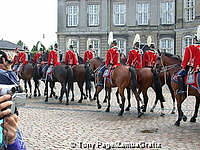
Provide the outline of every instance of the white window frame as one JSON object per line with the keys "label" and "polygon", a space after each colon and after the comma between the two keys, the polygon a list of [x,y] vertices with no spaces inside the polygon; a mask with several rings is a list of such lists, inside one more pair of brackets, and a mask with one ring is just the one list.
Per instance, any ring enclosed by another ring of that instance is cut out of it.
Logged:
{"label": "white window frame", "polygon": [[125,25],[126,23],[126,4],[124,3],[114,3],[113,6],[113,21],[114,25]]}
{"label": "white window frame", "polygon": [[100,9],[100,5],[98,4],[89,4],[88,7],[88,25],[91,26],[98,26],[99,25],[99,21]]}
{"label": "white window frame", "polygon": [[[99,58],[101,54],[100,43],[100,39],[96,38],[89,38],[91,39],[92,47],[94,48],[92,48],[95,53],[95,56],[99,56]],[[95,47],[95,41],[99,42],[98,43],[98,47]]]}
{"label": "white window frame", "polygon": [[[71,27],[78,26],[79,22],[79,6],[77,5],[68,5],[66,9],[67,17],[67,26]],[[76,8],[77,10],[78,11],[75,10]]]}
{"label": "white window frame", "polygon": [[[186,22],[190,22],[194,20],[195,18],[195,0],[184,0],[184,13],[185,19],[184,17],[185,21]],[[192,5],[193,2],[193,7]],[[189,3],[189,7],[188,5]]]}
{"label": "white window frame", "polygon": [[[191,35],[187,35],[183,37],[182,46],[182,51],[183,53],[181,54],[184,54],[185,48],[188,47],[188,46],[193,44],[193,36]],[[191,43],[190,41],[191,39]]]}
{"label": "white window frame", "polygon": [[[72,44],[74,52],[75,52],[79,54],[80,53],[79,50],[79,40],[77,39],[71,39]],[[69,48],[68,45],[68,39],[66,43],[67,49]],[[76,46],[74,42],[78,43],[76,44]]]}
{"label": "white window frame", "polygon": [[150,14],[150,3],[144,2],[140,3],[142,2],[140,2],[136,4],[137,18],[137,24],[140,25],[147,25],[149,24]]}
{"label": "white window frame", "polygon": [[[175,54],[174,47],[174,39],[172,38],[164,38],[160,39],[160,50],[163,52],[172,53],[170,54]],[[171,45],[171,47],[168,46]],[[165,42],[167,43],[162,43]],[[169,43],[170,42],[172,43]]]}
{"label": "white window frame", "polygon": [[165,2],[161,2],[160,12],[161,20],[161,24],[174,24],[175,22],[175,2],[171,1],[167,1]]}
{"label": "white window frame", "polygon": [[121,53],[122,53],[126,55],[127,50],[126,49],[126,41],[127,43],[126,39],[122,38],[117,38],[118,49],[120,52]]}

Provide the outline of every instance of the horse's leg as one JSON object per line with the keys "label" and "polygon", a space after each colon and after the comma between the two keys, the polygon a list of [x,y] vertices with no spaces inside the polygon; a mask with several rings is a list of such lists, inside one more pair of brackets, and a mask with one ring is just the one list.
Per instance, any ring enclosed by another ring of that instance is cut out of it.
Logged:
{"label": "horse's leg", "polygon": [[171,96],[173,100],[173,108],[171,114],[175,114],[175,99],[176,101],[175,97],[174,92],[171,86],[171,83],[168,84],[167,82],[167,84],[171,94]]}
{"label": "horse's leg", "polygon": [[38,97],[42,96],[41,95],[39,87],[40,83],[38,79],[38,86],[37,84],[38,93]]}
{"label": "horse's leg", "polygon": [[65,81],[64,86],[64,92],[66,96],[66,105],[70,105],[69,104],[68,92],[66,88],[67,83]]}
{"label": "horse's leg", "polygon": [[163,102],[160,101],[161,107],[161,112],[160,116],[164,116],[165,115],[164,111],[164,107]]}
{"label": "horse's leg", "polygon": [[28,96],[27,83],[26,79],[25,81],[24,79],[24,86],[26,94],[26,97],[28,97]]}
{"label": "horse's leg", "polygon": [[34,82],[35,84],[34,91],[34,97],[37,97],[37,80],[35,78]]}
{"label": "horse's leg", "polygon": [[46,91],[45,94],[46,92],[45,96],[46,94],[45,102],[48,102],[48,81],[45,82],[45,88]]}
{"label": "horse's leg", "polygon": [[154,110],[157,104],[159,99],[157,97],[157,95],[153,106],[150,110],[150,112],[154,112]]}
{"label": "horse's leg", "polygon": [[193,116],[190,121],[191,122],[196,122],[196,120],[199,108],[200,98],[200,97],[194,97],[196,98],[195,111]]}
{"label": "horse's leg", "polygon": [[183,119],[185,122],[187,119],[187,118],[183,113],[182,108],[181,110],[181,106],[185,98],[185,97],[181,95],[177,95],[176,97],[177,103],[178,117],[178,119],[175,123],[176,126],[180,126],[180,121]]}
{"label": "horse's leg", "polygon": [[29,98],[33,97],[32,96],[32,89],[31,80],[28,80],[28,81],[30,92]]}
{"label": "horse's leg", "polygon": [[123,115],[124,111],[125,99],[124,92],[124,88],[119,88],[119,93],[121,97],[122,105],[121,106],[121,110],[118,115],[121,116]]}
{"label": "horse's leg", "polygon": [[[140,102],[142,102],[141,98],[140,97],[138,92],[136,91],[138,90],[133,90],[133,92],[136,98],[137,102],[138,118],[142,116],[143,114],[140,109],[141,109],[140,106]],[[143,106],[144,108],[144,105]]]}
{"label": "horse's leg", "polygon": [[97,99],[97,105],[98,109],[102,109],[100,108],[102,107],[99,101],[99,93],[102,91],[103,87],[104,86],[97,86],[95,92],[95,96]]}
{"label": "horse's leg", "polygon": [[144,102],[144,107],[142,111],[145,112],[146,112],[148,101],[147,89],[146,89],[142,91]]}
{"label": "horse's leg", "polygon": [[[74,101],[74,81],[71,85],[71,90],[72,96],[71,101]],[[69,91],[70,91],[69,87],[68,90]]]}
{"label": "horse's leg", "polygon": [[81,97],[79,101],[78,102],[78,103],[82,103],[83,97],[85,95],[83,91],[83,82],[78,82],[78,85],[81,93]]}
{"label": "horse's leg", "polygon": [[107,88],[108,98],[108,105],[106,111],[106,112],[110,112],[110,105],[111,93],[111,88]]}
{"label": "horse's leg", "polygon": [[115,94],[117,99],[117,102],[120,108],[121,108],[121,104],[122,105],[120,102],[119,95],[119,90],[118,88]]}
{"label": "horse's leg", "polygon": [[[96,97],[95,92],[92,100],[96,100]],[[96,85],[94,80],[94,87]],[[96,89],[96,88],[95,87],[95,89]]]}
{"label": "horse's leg", "polygon": [[105,96],[103,102],[103,103],[107,103],[108,96],[108,92],[105,88]]}
{"label": "horse's leg", "polygon": [[64,88],[67,88],[63,86],[65,85],[62,83],[61,84],[61,89],[60,93],[59,102],[62,103],[62,101],[64,93]]}
{"label": "horse's leg", "polygon": [[127,88],[127,93],[128,105],[126,109],[124,110],[126,111],[130,111],[131,103],[130,102],[131,96],[131,92],[130,88]]}

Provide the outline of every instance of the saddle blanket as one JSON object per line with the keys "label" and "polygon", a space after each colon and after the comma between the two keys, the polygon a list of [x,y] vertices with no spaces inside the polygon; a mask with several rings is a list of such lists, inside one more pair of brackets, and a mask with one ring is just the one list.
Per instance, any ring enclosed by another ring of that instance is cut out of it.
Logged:
{"label": "saddle blanket", "polygon": [[[195,90],[200,90],[200,72],[192,74],[188,74],[188,75],[184,77],[184,83],[187,85],[192,86],[190,87],[197,89]],[[178,78],[177,80],[178,74],[177,72],[172,78],[172,82],[173,81],[177,83],[178,83]]]}

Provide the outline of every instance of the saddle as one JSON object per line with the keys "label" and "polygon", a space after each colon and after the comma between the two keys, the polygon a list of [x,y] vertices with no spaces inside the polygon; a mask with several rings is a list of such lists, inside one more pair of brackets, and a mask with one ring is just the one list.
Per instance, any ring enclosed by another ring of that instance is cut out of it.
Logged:
{"label": "saddle", "polygon": [[[188,85],[193,88],[199,91],[200,91],[200,72],[195,72],[187,74],[184,78],[184,82],[187,86]],[[178,83],[178,79],[177,76],[178,78],[178,73],[176,73],[172,78],[173,81],[177,83]]]}

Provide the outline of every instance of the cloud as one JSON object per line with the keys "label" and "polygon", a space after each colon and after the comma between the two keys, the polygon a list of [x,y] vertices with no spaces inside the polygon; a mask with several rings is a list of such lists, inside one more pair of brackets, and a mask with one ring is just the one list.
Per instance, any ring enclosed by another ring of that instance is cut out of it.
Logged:
{"label": "cloud", "polygon": [[35,44],[38,40],[42,40],[43,34],[45,34],[45,44],[49,45],[55,42],[56,41],[57,19],[57,0],[1,0],[0,3],[0,16],[1,20],[0,27],[0,39],[4,38],[5,40],[9,40],[13,42],[18,42],[16,41],[21,40],[23,41],[31,48],[33,44]]}

